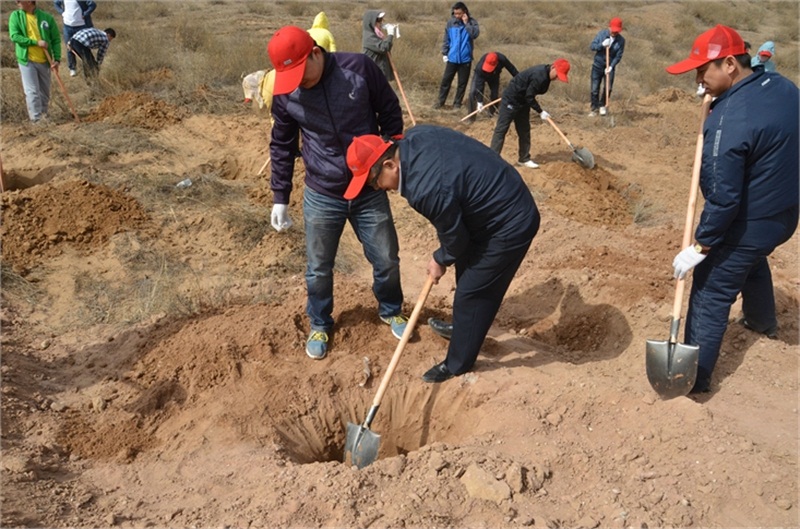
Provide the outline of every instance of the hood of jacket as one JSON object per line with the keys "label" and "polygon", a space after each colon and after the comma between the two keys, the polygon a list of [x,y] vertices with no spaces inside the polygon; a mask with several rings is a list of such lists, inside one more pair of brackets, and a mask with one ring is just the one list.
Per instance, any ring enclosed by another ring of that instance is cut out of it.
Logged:
{"label": "hood of jacket", "polygon": [[312,29],[316,28],[325,29],[329,29],[329,22],[326,14],[323,10],[316,15],[312,25]]}
{"label": "hood of jacket", "polygon": [[365,32],[369,32],[374,34],[375,25],[379,14],[385,12],[380,10],[369,10],[364,13],[362,20],[362,30]]}
{"label": "hood of jacket", "polygon": [[771,55],[775,56],[775,45],[773,41],[766,41],[758,48],[758,52],[755,54],[757,55],[763,51],[768,51]]}

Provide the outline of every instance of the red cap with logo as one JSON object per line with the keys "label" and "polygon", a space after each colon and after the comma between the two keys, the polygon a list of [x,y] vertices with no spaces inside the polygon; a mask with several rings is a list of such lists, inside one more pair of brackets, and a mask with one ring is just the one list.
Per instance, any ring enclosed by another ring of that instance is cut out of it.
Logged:
{"label": "red cap with logo", "polygon": [[314,41],[307,31],[297,26],[285,26],[276,31],[270,40],[267,47],[268,54],[275,70],[275,81],[273,95],[287,94],[295,90],[301,83],[305,70],[305,63],[314,46]]}
{"label": "red cap with logo", "polygon": [[553,61],[552,67],[556,70],[558,79],[563,82],[568,83],[568,74],[570,70],[570,63],[566,59],[560,58]]}
{"label": "red cap with logo", "polygon": [[612,32],[617,33],[621,32],[623,30],[623,26],[622,19],[618,17],[616,17],[611,19],[609,24],[609,28]]}
{"label": "red cap with logo", "polygon": [[695,40],[688,58],[665,68],[669,74],[681,74],[700,67],[712,61],[730,56],[740,55],[746,53],[744,41],[736,31],[728,26],[718,25],[703,33]]}
{"label": "red cap with logo", "polygon": [[483,71],[489,73],[493,72],[498,63],[498,57],[495,52],[491,52],[486,55],[482,68]]}
{"label": "red cap with logo", "polygon": [[379,136],[375,135],[364,135],[362,136],[354,137],[347,151],[346,160],[348,166],[353,174],[353,178],[350,182],[343,196],[347,200],[351,200],[357,197],[363,188],[369,175],[371,168],[381,157],[393,143],[385,141]]}

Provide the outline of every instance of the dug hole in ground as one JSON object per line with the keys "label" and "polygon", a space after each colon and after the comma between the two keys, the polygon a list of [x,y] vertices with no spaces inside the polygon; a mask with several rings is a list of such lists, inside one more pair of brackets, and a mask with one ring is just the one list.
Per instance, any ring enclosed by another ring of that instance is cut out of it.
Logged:
{"label": "dug hole in ground", "polygon": [[[2,331],[2,526],[7,527],[616,527],[796,527],[798,523],[798,235],[770,256],[778,308],[779,338],[773,341],[739,326],[740,301],[734,307],[710,395],[661,401],[649,386],[644,369],[645,340],[668,338],[674,286],[670,264],[680,245],[700,101],[690,93],[668,88],[629,104],[614,126],[587,118],[582,108],[553,108],[571,142],[591,149],[597,165],[590,171],[571,161],[571,151],[546,123],[533,123],[536,170],[520,169],[540,208],[543,224],[507,295],[473,372],[438,385],[423,384],[419,376],[445,354],[447,343],[424,325],[429,317],[449,318],[454,287],[452,271],[432,290],[370,430],[382,435],[378,460],[360,471],[342,464],[346,423],[362,423],[397,342],[377,317],[369,267],[348,227],[337,260],[333,345],[325,361],[310,361],[303,351],[307,334],[301,206],[303,166],[298,162],[290,210],[296,227],[279,235],[268,226],[271,197],[265,178],[254,176],[268,154],[263,142],[246,141],[266,120],[252,113],[197,115],[139,92],[106,97],[78,124],[62,121],[45,132],[20,124],[3,124],[3,166],[11,188],[2,194],[3,292]],[[391,199],[401,246],[401,270],[408,314],[424,283],[426,263],[437,244],[434,228],[395,194]],[[455,113],[415,110],[417,121],[453,127],[489,144],[494,122],[485,118],[465,126]],[[510,131],[503,156],[515,160],[516,136]],[[102,138],[101,149],[88,149],[89,138]],[[174,187],[188,177],[191,187]]]}

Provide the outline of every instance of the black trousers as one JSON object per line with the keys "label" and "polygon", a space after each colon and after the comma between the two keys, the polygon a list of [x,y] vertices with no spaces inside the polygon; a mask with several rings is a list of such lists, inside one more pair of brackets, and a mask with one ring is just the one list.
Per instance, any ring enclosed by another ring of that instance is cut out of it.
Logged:
{"label": "black trousers", "polygon": [[491,142],[491,149],[495,151],[498,155],[502,155],[502,151],[505,137],[513,121],[517,132],[519,148],[518,160],[521,164],[531,159],[530,152],[531,140],[530,107],[526,106],[522,107],[515,107],[511,106],[504,100],[499,103],[500,107],[499,113]]}
{"label": "black trousers", "polygon": [[68,46],[75,51],[82,61],[84,74],[87,79],[95,77],[99,74],[99,66],[96,61],[91,49],[74,39],[70,39]]}
{"label": "black trousers", "polygon": [[[477,84],[477,75],[473,74],[472,80],[470,84],[470,88],[468,100],[468,113],[474,112],[477,108],[477,103],[479,102],[485,105],[497,99],[499,92],[499,77],[495,80],[487,80],[485,84],[489,86],[490,96],[487,100],[484,94],[484,89],[478,91]],[[496,107],[493,106],[486,110],[490,116],[496,114]]]}
{"label": "black trousers", "polygon": [[453,330],[445,362],[448,369],[451,373],[458,375],[468,372],[474,365],[481,347],[499,309],[503,299],[539,228],[540,216],[533,201],[531,214],[526,220],[526,224],[519,225],[512,240],[502,237],[491,240],[480,247],[473,247],[466,252],[467,256],[456,262],[456,289],[453,304]]}
{"label": "black trousers", "polygon": [[444,105],[449,93],[453,79],[458,74],[457,88],[454,100],[454,107],[461,107],[466,91],[471,69],[471,62],[462,64],[458,64],[447,62],[439,90],[438,105],[440,106]]}

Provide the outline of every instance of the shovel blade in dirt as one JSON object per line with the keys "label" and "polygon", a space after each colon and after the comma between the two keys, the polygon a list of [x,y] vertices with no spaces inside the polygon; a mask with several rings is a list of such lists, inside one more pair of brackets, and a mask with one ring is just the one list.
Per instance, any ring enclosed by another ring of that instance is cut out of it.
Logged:
{"label": "shovel blade in dirt", "polygon": [[369,465],[377,459],[380,443],[380,435],[372,431],[363,425],[358,425],[348,422],[345,447],[345,455],[349,457],[349,463],[356,466],[361,469]]}
{"label": "shovel blade in dirt", "polygon": [[699,351],[699,346],[677,343],[673,343],[668,340],[646,340],[646,370],[648,379],[652,387],[662,398],[669,399],[687,395],[695,385],[697,374]]}
{"label": "shovel blade in dirt", "polygon": [[594,158],[591,152],[587,149],[583,147],[577,147],[579,148],[574,148],[573,153],[572,160],[576,162],[583,167],[587,169],[594,169],[595,164]]}

